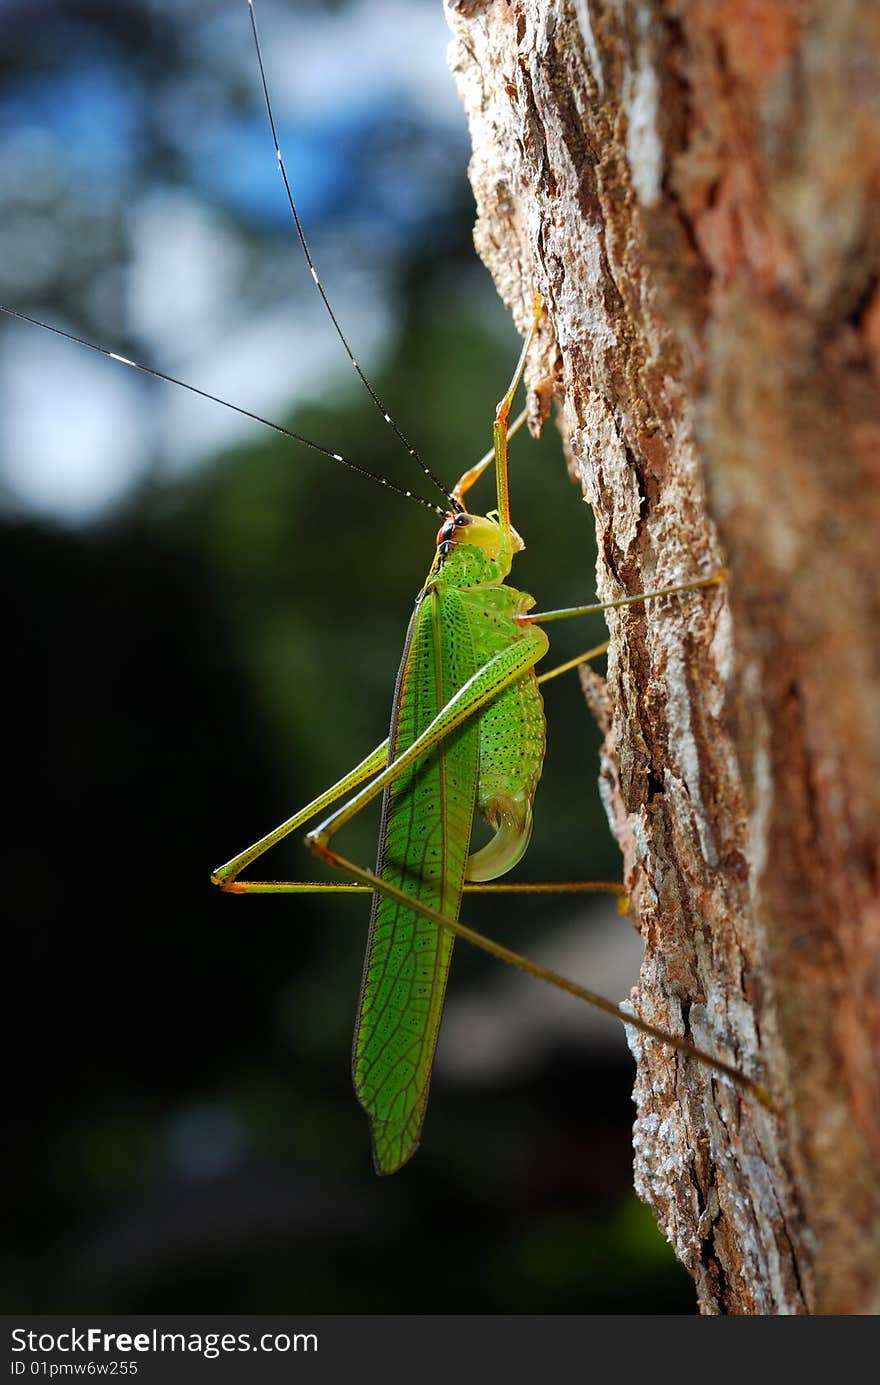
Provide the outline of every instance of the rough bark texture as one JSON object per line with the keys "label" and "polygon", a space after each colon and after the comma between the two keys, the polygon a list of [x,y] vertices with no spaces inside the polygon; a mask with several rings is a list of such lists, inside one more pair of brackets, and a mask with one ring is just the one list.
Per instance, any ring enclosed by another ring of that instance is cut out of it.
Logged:
{"label": "rough bark texture", "polygon": [[[847,0],[449,0],[452,63],[472,128],[477,246],[522,329],[536,288],[545,295],[549,319],[531,383],[552,376],[569,454],[595,512],[603,599],[729,568],[728,586],[612,616],[603,787],[647,953],[634,1003],[643,1015],[728,1057],[771,1087],[779,1116],[768,1113],[711,1072],[652,1043],[637,1043],[636,1185],[695,1278],[705,1313],[864,1313],[880,1311],[880,1004],[878,582],[880,532],[880,7]],[[571,554],[572,598],[585,597],[588,577]]]}

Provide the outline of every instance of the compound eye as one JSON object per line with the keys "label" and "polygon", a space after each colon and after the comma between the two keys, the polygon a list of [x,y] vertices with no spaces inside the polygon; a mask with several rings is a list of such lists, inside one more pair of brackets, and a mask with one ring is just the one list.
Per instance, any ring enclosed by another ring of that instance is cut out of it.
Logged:
{"label": "compound eye", "polygon": [[472,517],[466,513],[460,513],[456,515],[454,523],[459,527],[463,527],[472,523]]}

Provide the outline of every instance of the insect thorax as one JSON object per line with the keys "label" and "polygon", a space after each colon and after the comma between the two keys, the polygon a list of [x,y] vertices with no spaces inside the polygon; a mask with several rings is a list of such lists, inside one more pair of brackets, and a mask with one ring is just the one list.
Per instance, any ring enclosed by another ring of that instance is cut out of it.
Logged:
{"label": "insect thorax", "polygon": [[482,549],[469,543],[450,541],[439,546],[432,571],[433,581],[443,586],[467,588],[487,583],[501,582],[506,574],[502,572],[500,564]]}

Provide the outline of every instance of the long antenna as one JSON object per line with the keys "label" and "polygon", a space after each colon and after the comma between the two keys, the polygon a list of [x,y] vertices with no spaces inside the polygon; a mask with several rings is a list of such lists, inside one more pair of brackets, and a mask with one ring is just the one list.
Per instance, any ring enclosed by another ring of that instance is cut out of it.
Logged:
{"label": "long antenna", "polygon": [[119,364],[159,380],[172,384],[248,418],[287,438],[322,454],[352,471],[373,481],[415,502],[441,516],[447,512],[440,506],[407,489],[400,487],[383,476],[324,446],[262,416],[169,374],[137,362],[93,343],[77,335],[0,303],[0,312],[61,337]]}
{"label": "long antenna", "polygon": [[459,508],[455,500],[410,442],[389,412],[359,365],[321,282],[294,200],[281,149],[270,96],[257,25],[253,0],[248,0],[249,14],[267,114],[279,169],[300,244],[313,281],[343,347],[351,364],[386,423],[393,431],[425,475],[449,502],[453,509]]}

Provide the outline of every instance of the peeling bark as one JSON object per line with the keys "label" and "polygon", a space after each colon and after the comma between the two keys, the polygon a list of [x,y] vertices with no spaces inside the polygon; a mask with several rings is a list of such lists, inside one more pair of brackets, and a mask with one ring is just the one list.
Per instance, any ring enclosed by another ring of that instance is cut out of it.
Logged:
{"label": "peeling bark", "polygon": [[[704,1313],[867,1313],[880,1311],[880,991],[878,576],[880,521],[880,9],[846,0],[449,0],[451,59],[472,128],[477,247],[523,331],[534,289],[544,294],[549,315],[531,385],[551,376],[570,460],[594,509],[599,545],[598,588],[604,600],[729,568],[728,587],[612,614],[602,788],[624,859],[646,955],[634,1003],[645,1017],[723,1055],[770,1086],[779,1115],[768,1114],[710,1071],[642,1038],[637,1040],[635,1183],[695,1279]],[[573,563],[574,600],[589,580]]]}

